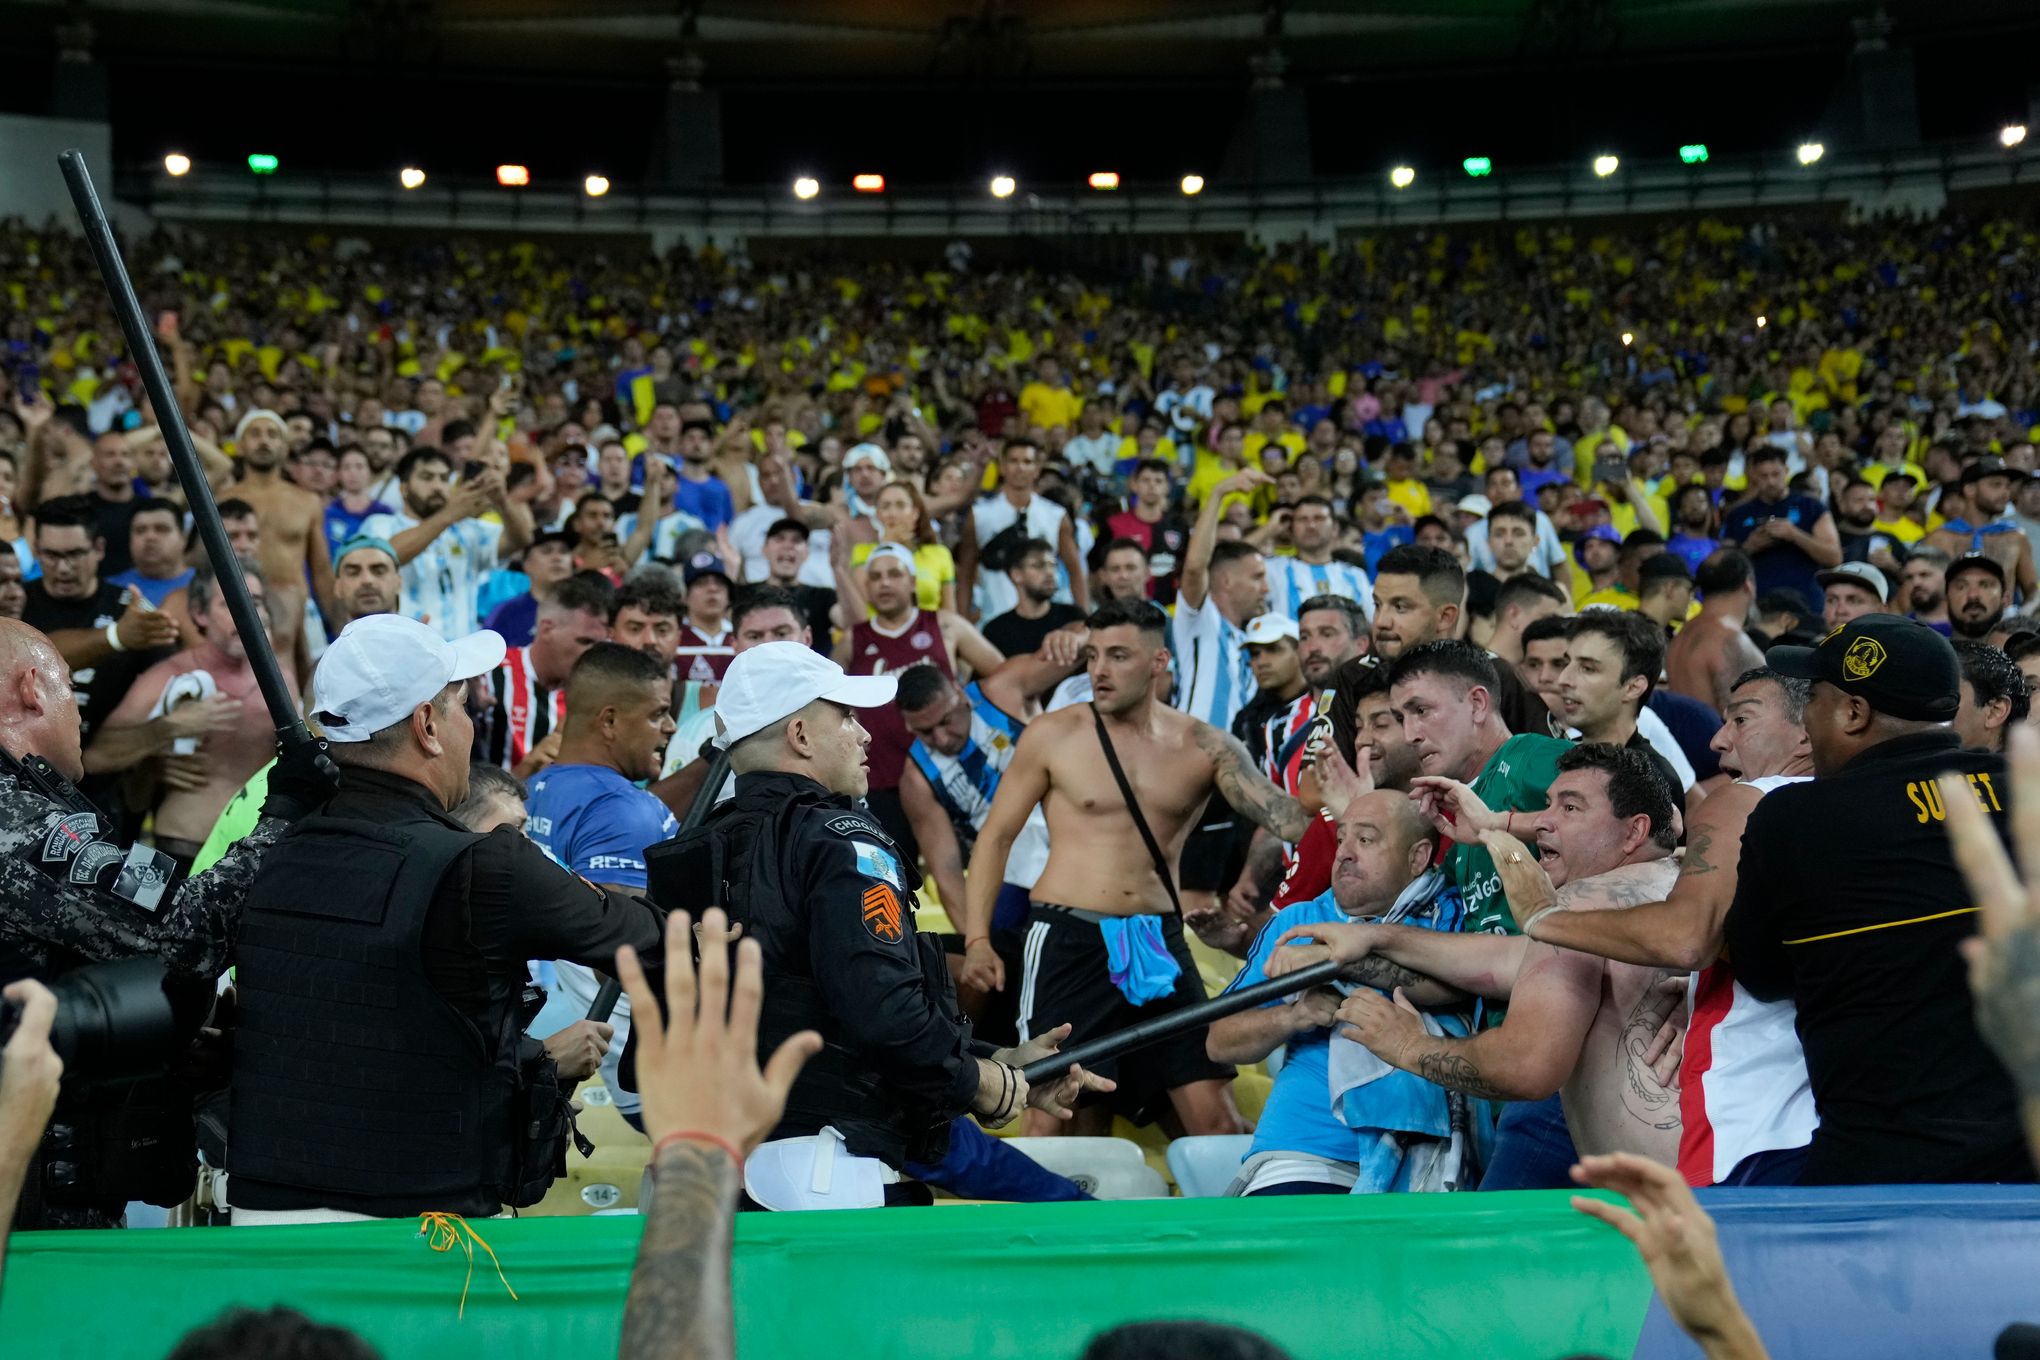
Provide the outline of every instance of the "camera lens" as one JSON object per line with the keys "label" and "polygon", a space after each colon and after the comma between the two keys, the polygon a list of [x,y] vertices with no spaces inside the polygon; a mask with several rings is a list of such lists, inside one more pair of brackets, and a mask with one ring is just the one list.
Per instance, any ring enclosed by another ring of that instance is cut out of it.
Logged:
{"label": "camera lens", "polygon": [[[50,986],[57,1002],[49,1044],[63,1061],[65,1086],[128,1081],[162,1072],[176,1055],[179,1045],[172,1007],[164,988],[165,970],[158,960],[139,958],[92,965],[65,975]],[[10,1004],[0,1007],[0,1044],[10,1037],[19,1019],[19,1008]]]}

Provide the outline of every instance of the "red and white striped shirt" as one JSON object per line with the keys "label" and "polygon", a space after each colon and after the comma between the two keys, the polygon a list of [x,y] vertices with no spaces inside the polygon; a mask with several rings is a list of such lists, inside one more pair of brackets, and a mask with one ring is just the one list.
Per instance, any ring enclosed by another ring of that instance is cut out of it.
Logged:
{"label": "red and white striped shirt", "polygon": [[564,722],[565,688],[549,689],[540,683],[531,660],[530,645],[510,650],[502,664],[489,676],[494,703],[486,719],[486,732],[476,756],[509,770],[523,760],[530,750]]}
{"label": "red and white striped shirt", "polygon": [[[1792,1002],[1760,1002],[1734,981],[1730,962],[1722,960],[1690,976],[1691,1015],[1681,1062],[1681,1134],[1677,1169],[1696,1187],[1719,1184],[1744,1160],[1755,1153],[1805,1147],[1818,1123]],[[1801,778],[1770,776],[1743,781],[1765,793]]]}

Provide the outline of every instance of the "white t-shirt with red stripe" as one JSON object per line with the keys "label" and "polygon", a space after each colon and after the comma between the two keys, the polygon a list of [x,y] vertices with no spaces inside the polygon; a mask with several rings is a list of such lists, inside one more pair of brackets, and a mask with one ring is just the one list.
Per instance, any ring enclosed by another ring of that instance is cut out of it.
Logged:
{"label": "white t-shirt with red stripe", "polygon": [[550,690],[539,682],[531,658],[530,645],[509,650],[504,661],[488,678],[493,701],[485,721],[485,730],[477,734],[476,757],[512,770],[539,742],[564,723],[565,686]]}
{"label": "white t-shirt with red stripe", "polygon": [[[1796,1009],[1791,1002],[1760,1002],[1734,981],[1730,962],[1720,961],[1690,976],[1691,1015],[1681,1063],[1681,1133],[1678,1168],[1695,1187],[1721,1183],[1741,1161],[1756,1153],[1805,1147],[1818,1123],[1802,1046],[1796,1032]],[[1764,793],[1806,777],[1769,776],[1742,781]]]}

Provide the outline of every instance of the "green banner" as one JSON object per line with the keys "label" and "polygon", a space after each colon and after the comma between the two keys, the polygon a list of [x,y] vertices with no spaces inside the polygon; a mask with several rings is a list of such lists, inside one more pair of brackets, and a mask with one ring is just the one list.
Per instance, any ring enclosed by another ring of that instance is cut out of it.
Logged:
{"label": "green banner", "polygon": [[[1651,1295],[1646,1273],[1620,1236],[1573,1213],[1563,1192],[1149,1201],[743,1215],[738,1224],[735,1289],[740,1354],[820,1360],[1066,1360],[1098,1329],[1137,1318],[1192,1317],[1240,1324],[1273,1338],[1301,1360],[1372,1353],[1407,1360],[1546,1360],[1581,1352],[1629,1356]],[[476,1356],[496,1360],[586,1360],[614,1354],[640,1220],[616,1217],[477,1222],[518,1298],[510,1298],[484,1250],[475,1247],[472,1284],[464,1251],[435,1252],[414,1221],[311,1227],[20,1234],[11,1241],[0,1317],[5,1354],[53,1359],[161,1360],[179,1334],[234,1304],[286,1304],[362,1332],[390,1360]]]}

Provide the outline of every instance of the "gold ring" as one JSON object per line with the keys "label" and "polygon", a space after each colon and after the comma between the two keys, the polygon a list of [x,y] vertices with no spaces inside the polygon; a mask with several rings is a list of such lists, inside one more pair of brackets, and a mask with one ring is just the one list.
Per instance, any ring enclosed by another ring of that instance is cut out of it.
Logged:
{"label": "gold ring", "polygon": [[1509,862],[1514,864],[1523,862],[1523,856],[1520,851],[1511,851],[1509,857]]}

